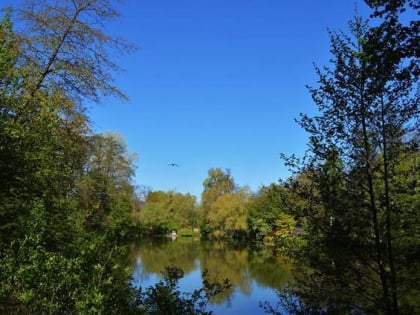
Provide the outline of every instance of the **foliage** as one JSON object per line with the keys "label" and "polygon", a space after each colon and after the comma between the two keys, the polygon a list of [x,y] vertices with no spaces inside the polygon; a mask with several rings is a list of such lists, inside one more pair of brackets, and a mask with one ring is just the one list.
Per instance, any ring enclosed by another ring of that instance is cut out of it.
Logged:
{"label": "foliage", "polygon": [[134,47],[123,40],[100,31],[106,22],[113,22],[119,14],[115,6],[116,2],[111,0],[97,0],[91,1],[77,0],[73,1],[31,0],[17,10],[19,21],[25,26],[18,34],[21,47],[18,63],[27,73],[23,80],[25,88],[32,98],[37,92],[58,91],[66,98],[77,102],[87,98],[98,102],[101,96],[112,95],[127,98],[113,83],[113,73],[120,70],[119,66],[110,58],[114,55],[118,56],[129,51]]}
{"label": "foliage", "polygon": [[293,217],[293,216],[286,214],[280,214],[275,223],[276,231],[275,230],[275,235],[280,243],[285,242],[283,241],[292,235],[292,234],[295,230],[296,226],[296,222]]}
{"label": "foliage", "polygon": [[226,172],[219,168],[213,168],[208,170],[208,176],[203,182],[203,190],[201,198],[202,217],[202,226],[201,230],[204,235],[208,234],[211,230],[209,226],[207,226],[208,220],[207,216],[211,211],[211,207],[214,202],[221,196],[225,194],[232,193],[235,191],[235,185],[234,180],[230,173],[230,170],[226,170]]}
{"label": "foliage", "polygon": [[198,226],[198,212],[196,204],[196,198],[189,194],[182,194],[171,191],[167,192],[159,191],[150,191],[146,197],[145,203],[141,206],[139,218],[140,222],[144,227],[147,233],[152,234],[165,234],[171,231],[177,231],[181,229],[188,229],[191,231]]}
{"label": "foliage", "polygon": [[[418,308],[418,303],[400,297],[416,290],[404,274],[418,264],[406,259],[418,250],[416,243],[407,239],[401,242],[399,235],[410,235],[418,239],[418,233],[409,222],[405,227],[399,223],[408,215],[416,222],[418,216],[410,210],[416,202],[410,198],[416,190],[399,184],[404,173],[400,167],[417,155],[415,127],[418,123],[418,77],[415,71],[418,66],[415,56],[403,55],[403,45],[407,48],[408,42],[401,41],[401,28],[391,29],[388,19],[382,26],[371,28],[358,16],[349,25],[350,35],[331,32],[332,67],[316,68],[319,86],[309,88],[319,113],[313,117],[303,114],[299,123],[310,135],[310,153],[300,172],[310,177],[305,185],[290,186],[303,198],[307,200],[304,206],[306,244],[296,257],[301,265],[296,267],[296,285],[291,292],[292,296],[299,297],[302,308],[293,308],[297,314],[314,309],[314,313],[379,313],[389,314],[410,313]],[[288,165],[294,165],[294,160],[288,160]],[[399,191],[406,191],[407,195],[399,195]],[[411,201],[400,204],[407,197]]]}
{"label": "foliage", "polygon": [[84,167],[84,171],[77,184],[77,196],[79,208],[84,210],[84,218],[86,227],[90,229],[102,230],[113,227],[126,225],[126,229],[121,233],[129,233],[133,221],[130,214],[135,211],[134,206],[136,197],[132,180],[134,173],[133,163],[135,159],[134,155],[128,153],[125,143],[121,135],[113,133],[107,133],[103,135],[94,135],[88,139],[89,151],[88,149],[87,161]]}
{"label": "foliage", "polygon": [[249,235],[252,239],[261,240],[266,236],[273,234],[275,223],[279,215],[283,214],[286,210],[285,199],[285,188],[277,184],[271,184],[270,186],[261,188],[248,205],[248,215],[247,222]]}
{"label": "foliage", "polygon": [[[0,312],[11,314],[144,314],[146,303],[152,312],[153,295],[143,295],[129,285],[131,271],[121,263],[126,250],[120,245],[133,231],[133,217],[139,204],[132,178],[134,173],[133,156],[129,154],[121,136],[115,134],[91,135],[82,100],[87,99],[98,100],[100,95],[113,94],[124,96],[112,83],[110,74],[118,67],[107,57],[112,47],[126,48],[126,44],[100,32],[96,26],[118,15],[110,0],[96,0],[87,2],[81,0],[56,2],[46,1],[28,1],[18,11],[24,30],[18,34],[13,30],[12,11],[7,11],[0,21],[0,174],[0,301]],[[205,314],[206,301],[221,290],[223,286],[205,282],[205,289],[198,290],[189,298],[183,298],[176,288],[177,275],[171,272],[168,276],[167,289],[163,284],[158,288],[169,297],[179,295],[176,304],[180,314],[189,309],[189,314]],[[182,212],[183,224],[193,225],[191,215],[195,205],[195,198],[174,195],[174,204]]]}
{"label": "foliage", "polygon": [[217,191],[217,195],[219,196],[224,194],[233,192],[235,189],[235,184],[228,168],[225,172],[219,168],[213,168],[208,170],[208,176],[203,182],[204,191],[213,189]]}
{"label": "foliage", "polygon": [[235,193],[237,194],[227,193],[217,198],[212,204],[207,217],[208,222],[208,226],[213,232],[211,234],[217,238],[222,238],[225,236],[230,236],[237,237],[246,233],[246,221],[247,215],[246,206],[247,198],[246,194],[242,192]]}
{"label": "foliage", "polygon": [[225,279],[223,283],[211,283],[208,279],[208,274],[205,269],[202,274],[203,280],[203,287],[188,294],[180,292],[178,288],[178,282],[183,276],[183,271],[176,267],[166,267],[163,273],[164,279],[158,282],[155,286],[147,288],[139,293],[140,306],[145,310],[145,314],[155,315],[193,315],[197,314],[209,315],[213,313],[205,310],[210,298],[214,297],[230,287],[229,281]]}
{"label": "foliage", "polygon": [[[57,3],[46,1],[27,2],[19,10],[19,16],[23,19],[19,35],[13,29],[13,11],[9,10],[0,19],[0,203],[0,306],[1,312],[25,314],[78,313],[89,314],[107,313],[111,314],[130,313],[133,294],[132,290],[127,284],[130,275],[129,270],[119,264],[124,250],[117,245],[127,233],[133,188],[130,179],[133,165],[125,157],[123,151],[111,151],[115,164],[106,164],[107,159],[102,160],[108,169],[99,169],[91,164],[105,141],[109,148],[119,147],[106,141],[111,138],[91,135],[81,98],[95,98],[100,94],[114,93],[111,85],[104,81],[109,79],[112,71],[105,56],[100,56],[104,41],[112,46],[113,38],[94,30],[87,21],[100,20],[114,9],[109,1],[64,1]],[[117,173],[108,171],[119,170],[116,166],[123,166],[127,172],[124,186]],[[80,183],[92,183],[89,187],[89,200],[83,198]],[[102,73],[92,73],[84,62]],[[108,200],[106,212],[99,200]],[[94,220],[86,220],[86,214],[98,217]],[[102,229],[92,229],[93,224]],[[98,59],[93,58],[96,50]],[[67,13],[73,16],[71,22]]]}
{"label": "foliage", "polygon": [[[398,16],[406,9],[419,9],[415,1],[366,1],[374,10],[374,16],[384,19],[374,28],[357,17],[349,24],[350,34],[331,32],[331,67],[316,68],[319,86],[308,88],[319,112],[313,117],[302,114],[300,124],[310,135],[310,150],[307,162],[300,168],[296,177],[285,183],[262,188],[253,199],[245,189],[238,189],[229,170],[210,169],[204,181],[200,221],[194,196],[171,192],[148,192],[144,201],[139,199],[132,181],[134,157],[128,153],[123,139],[117,134],[91,134],[85,100],[99,101],[102,96],[111,95],[127,98],[113,83],[112,74],[119,68],[109,56],[132,49],[130,45],[101,31],[103,24],[119,16],[112,0],[30,1],[17,10],[5,9],[0,20],[0,283],[0,311],[6,313],[35,314],[66,313],[99,314],[161,313],[204,314],[208,299],[226,288],[227,284],[211,284],[205,276],[204,287],[187,296],[179,292],[177,284],[183,273],[173,268],[167,269],[165,279],[154,287],[139,292],[128,285],[129,271],[120,264],[125,249],[119,245],[134,231],[134,218],[139,219],[146,231],[165,234],[168,230],[195,229],[201,221],[203,233],[221,238],[249,236],[257,240],[270,238],[282,246],[295,246],[294,229],[301,224],[305,232],[296,257],[296,285],[288,296],[300,299],[296,312],[341,313],[418,313],[419,247],[419,165],[418,20],[403,24]],[[214,269],[232,267],[236,257],[225,257],[227,263]],[[18,16],[20,29],[14,30],[14,18]],[[226,255],[221,249],[214,255]],[[231,255],[245,255],[240,250]],[[213,257],[206,257],[210,266]]]}

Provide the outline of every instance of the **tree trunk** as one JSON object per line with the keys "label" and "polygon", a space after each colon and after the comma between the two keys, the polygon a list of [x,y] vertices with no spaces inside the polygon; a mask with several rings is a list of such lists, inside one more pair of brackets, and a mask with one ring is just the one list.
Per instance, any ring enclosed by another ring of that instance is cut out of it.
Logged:
{"label": "tree trunk", "polygon": [[373,179],[371,160],[370,156],[371,148],[368,135],[366,123],[366,110],[364,97],[363,78],[363,67],[362,65],[361,73],[360,96],[360,110],[362,127],[364,162],[366,171],[369,199],[369,206],[372,218],[372,222],[374,231],[374,236],[376,260],[379,270],[379,274],[382,287],[383,298],[386,310],[386,314],[392,315],[392,310],[391,303],[389,299],[389,293],[386,272],[384,266],[380,232],[378,220],[378,213],[375,201],[375,193]]}
{"label": "tree trunk", "polygon": [[385,126],[385,114],[383,96],[381,102],[381,125],[383,152],[383,168],[384,194],[385,200],[386,222],[386,229],[387,251],[390,268],[391,276],[390,280],[391,284],[392,298],[393,310],[393,314],[397,315],[399,314],[399,310],[397,294],[397,278],[395,268],[393,251],[392,246],[391,216],[390,196],[389,195],[390,191],[389,182],[389,165],[388,148],[388,144]]}

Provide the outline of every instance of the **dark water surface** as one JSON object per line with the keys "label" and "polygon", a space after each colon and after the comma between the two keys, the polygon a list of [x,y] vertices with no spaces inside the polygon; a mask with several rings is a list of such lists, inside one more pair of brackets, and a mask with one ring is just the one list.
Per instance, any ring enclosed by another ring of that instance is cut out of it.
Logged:
{"label": "dark water surface", "polygon": [[221,281],[227,277],[230,281],[232,288],[221,294],[208,306],[207,310],[212,310],[216,315],[231,314],[264,314],[264,310],[259,306],[260,302],[268,301],[273,305],[277,304],[278,297],[274,291],[281,288],[291,279],[290,266],[287,257],[278,254],[272,249],[264,247],[260,248],[244,244],[228,245],[224,243],[206,242],[191,238],[181,238],[171,241],[143,241],[132,246],[131,260],[134,268],[133,277],[134,286],[148,287],[158,282],[161,277],[161,272],[167,266],[176,266],[184,270],[185,276],[180,282],[180,291],[190,292],[202,286],[201,271],[207,268],[211,280]]}

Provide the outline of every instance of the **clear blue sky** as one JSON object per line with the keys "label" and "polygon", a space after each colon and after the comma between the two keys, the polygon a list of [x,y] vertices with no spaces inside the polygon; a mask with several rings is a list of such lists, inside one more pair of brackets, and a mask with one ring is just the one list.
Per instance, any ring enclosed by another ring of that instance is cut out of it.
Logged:
{"label": "clear blue sky", "polygon": [[[115,131],[121,133],[127,141],[129,150],[138,153],[136,184],[149,186],[155,190],[173,190],[199,196],[209,168],[229,168],[237,184],[241,186],[248,185],[254,192],[262,185],[268,185],[290,175],[280,158],[281,153],[302,155],[306,148],[307,136],[294,121],[300,112],[314,112],[314,106],[305,85],[317,84],[313,64],[325,65],[330,58],[327,28],[334,30],[347,29],[347,21],[353,17],[355,10],[355,0],[303,0],[299,1],[275,0],[127,0],[121,7],[122,18],[112,27],[112,32],[137,45],[140,50],[117,61],[127,71],[118,75],[116,82],[131,98],[128,102],[109,100],[92,108],[90,114],[95,132]],[[362,1],[358,1],[358,13],[367,17],[370,12]],[[178,163],[179,168],[169,167],[167,163]]]}

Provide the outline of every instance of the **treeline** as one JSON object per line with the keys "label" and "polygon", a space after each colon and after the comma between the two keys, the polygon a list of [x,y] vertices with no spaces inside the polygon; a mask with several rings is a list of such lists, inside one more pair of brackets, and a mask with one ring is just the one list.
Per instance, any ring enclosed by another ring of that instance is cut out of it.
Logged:
{"label": "treeline", "polygon": [[291,191],[288,185],[278,184],[272,184],[266,187],[262,187],[255,193],[246,187],[238,187],[229,170],[223,170],[219,168],[213,168],[208,171],[208,176],[203,182],[203,190],[200,204],[193,195],[173,192],[151,191],[147,193],[143,203],[138,210],[137,223],[143,233],[151,235],[164,235],[173,231],[182,236],[201,236],[205,238],[223,240],[244,240],[261,241],[275,245],[284,245],[289,242],[297,240],[296,235],[301,231],[302,221],[294,208],[300,196]]}

